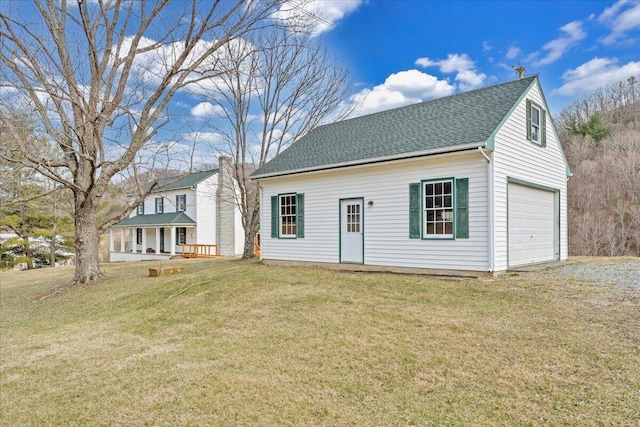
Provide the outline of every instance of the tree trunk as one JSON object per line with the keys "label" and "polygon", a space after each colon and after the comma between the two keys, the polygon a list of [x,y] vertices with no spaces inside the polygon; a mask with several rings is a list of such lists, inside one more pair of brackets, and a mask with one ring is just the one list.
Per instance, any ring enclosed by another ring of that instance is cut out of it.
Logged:
{"label": "tree trunk", "polygon": [[[31,248],[29,239],[29,235],[26,222],[23,219],[21,230],[22,238],[24,239],[25,255],[27,259],[26,263],[27,265],[27,269],[30,270],[34,268],[33,259],[32,249]],[[24,219],[24,205],[20,209],[20,216]]]}
{"label": "tree trunk", "polygon": [[76,197],[75,220],[75,233],[76,261],[74,278],[72,284],[87,284],[93,281],[104,278],[100,271],[98,260],[98,254],[99,234],[96,225],[96,217],[97,213],[96,205],[92,203],[87,199],[83,202],[78,202]]}
{"label": "tree trunk", "polygon": [[252,232],[245,233],[244,250],[242,258],[245,259],[253,258],[254,256],[254,250],[255,234],[256,233]]}
{"label": "tree trunk", "polygon": [[255,202],[256,208],[251,210],[248,214],[248,218],[246,222],[242,221],[249,226],[245,228],[244,250],[242,258],[245,259],[254,258],[254,247],[255,239],[257,231],[257,225],[259,217],[258,215],[259,209],[258,205],[259,201],[257,199]]}
{"label": "tree trunk", "polygon": [[55,255],[56,251],[55,238],[55,233],[50,246],[50,266],[51,268],[55,267]]}

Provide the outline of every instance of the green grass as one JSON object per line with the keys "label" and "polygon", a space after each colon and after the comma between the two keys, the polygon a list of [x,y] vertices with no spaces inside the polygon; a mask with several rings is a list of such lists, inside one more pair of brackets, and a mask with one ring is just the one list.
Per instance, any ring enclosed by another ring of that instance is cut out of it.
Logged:
{"label": "green grass", "polygon": [[108,264],[102,267],[109,279],[96,285],[73,289],[40,301],[36,299],[72,277],[71,268],[0,273],[1,333],[0,424],[8,426],[51,425],[222,425],[354,425],[475,425],[582,425],[640,425],[640,294],[555,277],[552,272],[528,273],[488,280],[446,280],[406,275],[344,273],[313,268],[267,267],[253,261],[179,261],[170,264],[186,266],[183,274],[154,278],[146,277],[153,263]]}

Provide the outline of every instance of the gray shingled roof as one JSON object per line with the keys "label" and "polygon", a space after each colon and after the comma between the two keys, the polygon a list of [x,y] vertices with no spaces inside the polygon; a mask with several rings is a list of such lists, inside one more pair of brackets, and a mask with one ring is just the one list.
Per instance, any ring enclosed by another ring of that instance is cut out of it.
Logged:
{"label": "gray shingled roof", "polygon": [[489,138],[521,96],[538,77],[532,76],[523,79],[377,113],[346,120],[317,127],[252,174],[252,178],[258,178],[365,163],[382,159],[408,157],[422,153],[454,151],[475,144],[480,146]]}
{"label": "gray shingled roof", "polygon": [[126,219],[114,225],[114,227],[129,227],[152,226],[192,226],[196,224],[196,222],[183,212],[174,212],[172,213],[153,214],[145,215],[138,215]]}
{"label": "gray shingled roof", "polygon": [[[152,192],[158,192],[186,188],[190,188],[196,185],[200,182],[218,172],[218,169],[211,170],[193,173],[179,177],[173,177],[161,179],[157,181],[157,185]],[[145,189],[148,190],[150,186],[156,182],[155,180],[147,185]]]}

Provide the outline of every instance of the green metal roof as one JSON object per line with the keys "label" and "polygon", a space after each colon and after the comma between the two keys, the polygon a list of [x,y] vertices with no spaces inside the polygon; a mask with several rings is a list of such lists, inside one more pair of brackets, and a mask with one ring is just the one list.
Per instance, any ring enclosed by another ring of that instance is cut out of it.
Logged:
{"label": "green metal roof", "polygon": [[441,152],[449,152],[483,145],[521,96],[536,81],[537,75],[518,80],[390,110],[350,119],[317,127],[252,174],[251,178],[261,178],[315,170],[340,167]]}
{"label": "green metal roof", "polygon": [[152,192],[161,192],[178,189],[186,188],[190,188],[196,185],[202,181],[218,172],[218,169],[211,170],[193,173],[180,177],[174,177],[166,178],[151,182],[146,185],[145,190],[149,190],[150,186],[158,182]]}
{"label": "green metal roof", "polygon": [[125,219],[114,225],[114,227],[131,227],[154,226],[191,226],[196,225],[196,222],[183,212],[175,212],[173,213],[168,213],[144,215],[138,215]]}

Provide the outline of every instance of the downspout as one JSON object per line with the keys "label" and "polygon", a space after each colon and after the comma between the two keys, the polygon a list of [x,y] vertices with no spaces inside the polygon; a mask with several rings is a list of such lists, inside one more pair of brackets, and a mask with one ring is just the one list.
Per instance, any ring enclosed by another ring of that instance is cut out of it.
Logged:
{"label": "downspout", "polygon": [[488,234],[487,238],[488,250],[488,268],[490,273],[494,272],[495,268],[494,261],[494,192],[493,169],[493,163],[490,158],[485,152],[482,146],[478,146],[479,153],[484,157],[487,162],[487,178],[488,184],[487,188],[488,222]]}

